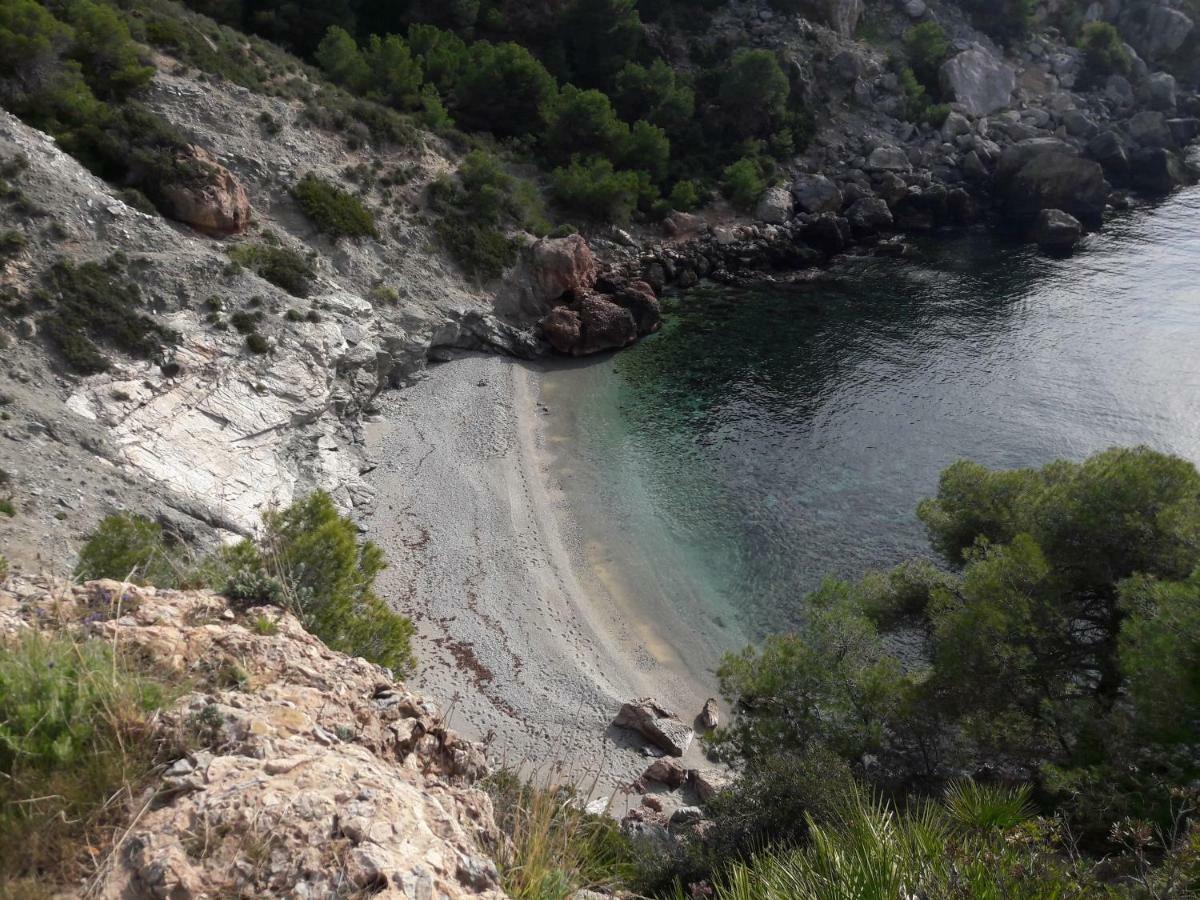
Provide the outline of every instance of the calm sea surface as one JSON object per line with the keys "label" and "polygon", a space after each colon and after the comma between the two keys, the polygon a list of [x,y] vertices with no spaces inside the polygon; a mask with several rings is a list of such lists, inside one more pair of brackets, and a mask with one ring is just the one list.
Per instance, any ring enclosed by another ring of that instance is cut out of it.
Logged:
{"label": "calm sea surface", "polygon": [[1074,258],[1055,261],[986,233],[924,240],[911,258],[846,260],[815,284],[737,289],[707,286],[667,299],[664,329],[627,352],[550,373],[545,382],[564,482],[590,544],[635,587],[729,631],[730,643],[793,623],[804,596],[827,574],[851,575],[928,551],[914,506],[935,491],[939,470],[962,456],[996,467],[1036,466],[1058,457],[1078,460],[1106,446],[1144,444],[1200,462],[1200,189],[1191,189],[1156,206],[1126,213],[1089,238]]}

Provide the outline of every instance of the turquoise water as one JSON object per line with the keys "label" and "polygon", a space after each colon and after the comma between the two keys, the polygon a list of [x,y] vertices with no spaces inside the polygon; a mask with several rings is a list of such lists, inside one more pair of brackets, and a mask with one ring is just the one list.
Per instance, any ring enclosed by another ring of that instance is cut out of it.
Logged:
{"label": "turquoise water", "polygon": [[666,327],[631,350],[549,375],[550,395],[572,395],[562,427],[572,472],[572,502],[591,507],[588,521],[644,593],[658,592],[669,602],[750,637],[794,623],[804,595],[827,574],[851,576],[928,550],[914,506],[935,490],[939,470],[962,456],[1000,467],[1039,465],[1056,457],[1079,459],[1110,445],[1144,443],[1200,462],[1200,189],[1114,220],[1070,260],[1052,260],[986,233],[925,240],[911,258],[846,260],[812,283],[733,289],[708,285],[666,300]]}

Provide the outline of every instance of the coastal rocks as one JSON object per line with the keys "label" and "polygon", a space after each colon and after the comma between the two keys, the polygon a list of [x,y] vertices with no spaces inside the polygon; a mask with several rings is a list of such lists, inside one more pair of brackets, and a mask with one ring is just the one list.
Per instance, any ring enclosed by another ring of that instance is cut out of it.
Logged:
{"label": "coastal rocks", "polygon": [[1144,110],[1131,117],[1128,124],[1128,132],[1131,139],[1141,147],[1153,147],[1170,148],[1174,147],[1174,138],[1162,112],[1149,110]]}
{"label": "coastal rocks", "polygon": [[792,184],[791,194],[799,211],[814,214],[826,212],[836,213],[841,210],[843,199],[842,193],[833,181],[821,174],[800,175]]}
{"label": "coastal rocks", "polygon": [[554,309],[541,322],[542,333],[555,350],[568,355],[579,356],[628,346],[637,340],[638,330],[633,313],[605,296],[589,293],[570,307],[565,306]]}
{"label": "coastal rocks", "polygon": [[694,737],[694,730],[679,720],[674,713],[651,698],[643,698],[624,703],[613,721],[613,725],[636,731],[654,745],[673,756],[682,756],[690,745]]}
{"label": "coastal rocks", "polygon": [[229,235],[244,232],[251,222],[252,211],[245,189],[235,176],[226,168],[216,161],[208,151],[198,145],[190,145],[175,158],[180,169],[188,173],[186,181],[165,186],[162,191],[169,217],[213,235]]}
{"label": "coastal rocks", "polygon": [[1055,139],[1032,139],[1017,143],[1004,151],[998,164],[996,176],[996,190],[1005,212],[1014,222],[1033,222],[1042,209],[1059,209],[1074,216],[1090,227],[1099,226],[1109,191],[1102,168],[1097,162],[1077,156],[1071,146]]}
{"label": "coastal rocks", "polygon": [[701,802],[706,803],[717,794],[731,786],[734,779],[732,774],[727,770],[712,768],[699,768],[688,771],[688,784]]}
{"label": "coastal rocks", "polygon": [[1190,183],[1192,175],[1178,155],[1162,147],[1146,147],[1135,151],[1130,158],[1130,179],[1133,187],[1152,194],[1165,194],[1180,186]]}
{"label": "coastal rocks", "polygon": [[548,303],[567,295],[580,296],[594,286],[599,272],[598,264],[591,249],[583,237],[577,234],[559,238],[549,238],[538,241],[531,249],[532,273],[542,301]]}
{"label": "coastal rocks", "polygon": [[1074,217],[1058,209],[1045,209],[1040,212],[1034,230],[1034,238],[1039,248],[1047,254],[1063,256],[1070,255],[1083,234],[1082,224]]}
{"label": "coastal rocks", "polygon": [[902,149],[889,145],[882,145],[873,149],[867,159],[867,168],[878,171],[907,172],[912,168],[907,155]]}
{"label": "coastal rocks", "polygon": [[792,195],[786,188],[775,186],[767,189],[759,200],[755,210],[755,217],[765,223],[779,225],[786,223],[791,218],[793,211],[793,202]]}
{"label": "coastal rocks", "polygon": [[863,0],[803,0],[799,12],[807,18],[821,23],[833,30],[842,38],[849,38],[853,36],[864,7]]}
{"label": "coastal rocks", "polygon": [[1124,142],[1116,132],[1109,128],[1098,133],[1088,141],[1086,148],[1087,155],[1101,165],[1106,177],[1116,184],[1122,184],[1127,181],[1129,174],[1129,156]]}
{"label": "coastal rocks", "polygon": [[1131,28],[1132,41],[1142,56],[1152,61],[1169,57],[1181,48],[1191,34],[1195,24],[1189,16],[1182,12],[1164,5],[1153,5],[1142,15],[1140,27]]}
{"label": "coastal rocks", "polygon": [[891,230],[893,226],[893,216],[886,202],[878,197],[866,197],[854,202],[846,211],[846,217],[856,237],[863,239],[875,237],[882,232]]}
{"label": "coastal rocks", "polygon": [[635,281],[609,296],[612,302],[630,312],[633,317],[638,335],[643,336],[657,330],[661,323],[661,306],[651,286],[646,281]]}
{"label": "coastal rocks", "polygon": [[1010,65],[999,60],[983,47],[975,46],[956,55],[943,64],[939,72],[939,78],[944,91],[971,116],[984,116],[1009,107],[1016,84],[1015,71]]}
{"label": "coastal rocks", "polygon": [[851,238],[849,222],[843,218],[827,212],[819,215],[811,217],[800,225],[799,236],[804,244],[828,255],[835,254],[844,250]]}

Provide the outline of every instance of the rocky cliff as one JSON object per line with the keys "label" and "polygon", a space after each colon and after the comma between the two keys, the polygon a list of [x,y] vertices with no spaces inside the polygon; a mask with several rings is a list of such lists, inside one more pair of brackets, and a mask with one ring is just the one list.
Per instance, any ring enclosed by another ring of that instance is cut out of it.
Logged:
{"label": "rocky cliff", "polygon": [[488,771],[481,747],[458,738],[431,703],[409,692],[384,669],[327,649],[291,616],[274,607],[234,610],[226,600],[206,592],[171,592],[107,581],[74,584],[59,579],[16,576],[0,583],[0,642],[34,629],[50,634],[101,640],[187,692],[162,713],[149,740],[166,748],[167,759],[133,800],[133,814],[115,847],[93,848],[103,860],[86,895],[113,898],[191,898],[229,896],[323,897],[357,895],[421,898],[503,898],[491,856],[501,839],[488,796],[470,785]]}

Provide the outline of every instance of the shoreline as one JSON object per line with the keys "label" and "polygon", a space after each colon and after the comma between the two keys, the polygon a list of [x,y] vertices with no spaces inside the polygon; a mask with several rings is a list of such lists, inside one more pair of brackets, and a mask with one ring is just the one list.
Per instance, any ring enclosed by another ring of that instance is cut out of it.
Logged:
{"label": "shoreline", "polygon": [[[430,369],[423,380],[383,399],[383,421],[366,425],[368,451],[380,464],[367,477],[377,491],[376,505],[365,521],[368,537],[382,547],[391,565],[379,578],[379,593],[415,620],[418,671],[409,683],[447,710],[454,728],[489,745],[489,756],[499,764],[536,770],[551,765],[569,779],[608,795],[634,780],[649,763],[639,737],[609,725],[623,700],[652,695],[689,723],[716,689],[715,669],[720,652],[683,611],[642,600],[602,538],[607,524],[583,503],[573,503],[564,487],[572,462],[564,433],[550,434],[556,412],[541,402],[546,366],[489,355],[468,355]],[[682,761],[695,766],[704,758],[697,740]]]}

